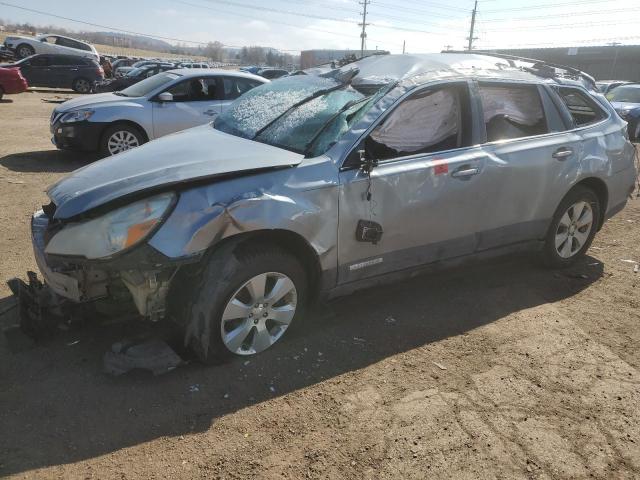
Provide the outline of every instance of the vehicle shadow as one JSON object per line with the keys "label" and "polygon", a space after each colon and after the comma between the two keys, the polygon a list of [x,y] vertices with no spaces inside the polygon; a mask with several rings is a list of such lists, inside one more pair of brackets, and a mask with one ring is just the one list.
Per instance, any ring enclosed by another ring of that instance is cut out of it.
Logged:
{"label": "vehicle shadow", "polygon": [[97,153],[75,152],[56,150],[41,151],[25,152],[10,154],[0,158],[0,165],[10,170],[17,172],[70,172],[98,159]]}
{"label": "vehicle shadow", "polygon": [[567,298],[588,287],[603,275],[603,263],[588,257],[571,269],[555,272],[541,268],[530,257],[516,258],[511,257],[469,267],[463,267],[357,293],[333,302],[316,306],[303,327],[275,348],[247,361],[242,358],[221,366],[207,367],[194,363],[157,378],[145,372],[133,372],[118,378],[109,377],[100,372],[102,355],[110,345],[135,329],[129,324],[88,326],[77,332],[64,332],[30,350],[12,355],[0,344],[0,374],[5,392],[1,396],[0,430],[6,433],[0,437],[1,475],[9,475],[44,467],[71,463],[103,455],[165,436],[174,437],[207,430],[221,417],[278,396],[311,386],[321,381],[365,368],[386,358],[461,334],[499,320],[514,312]]}
{"label": "vehicle shadow", "polygon": [[13,100],[11,99],[0,99],[0,104],[13,103]]}

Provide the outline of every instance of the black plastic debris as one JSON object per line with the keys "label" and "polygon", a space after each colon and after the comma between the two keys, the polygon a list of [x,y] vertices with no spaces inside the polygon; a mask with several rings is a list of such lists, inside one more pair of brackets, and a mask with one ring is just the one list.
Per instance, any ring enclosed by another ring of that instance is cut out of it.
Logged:
{"label": "black plastic debris", "polygon": [[115,343],[110,350],[105,353],[103,360],[103,365],[105,373],[117,376],[124,374],[131,370],[138,369],[148,370],[157,376],[173,370],[184,363],[182,359],[165,341],[156,338],[144,340],[126,340]]}

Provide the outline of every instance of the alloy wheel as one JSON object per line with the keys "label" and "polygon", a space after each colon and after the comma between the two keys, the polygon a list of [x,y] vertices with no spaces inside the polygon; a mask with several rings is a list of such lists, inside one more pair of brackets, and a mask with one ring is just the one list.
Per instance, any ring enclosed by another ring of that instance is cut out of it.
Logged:
{"label": "alloy wheel", "polygon": [[24,46],[25,47],[21,47],[18,51],[18,56],[21,58],[25,58],[32,55],[32,51],[30,47]]}
{"label": "alloy wheel", "polygon": [[578,253],[588,240],[593,224],[594,217],[591,205],[585,201],[579,201],[569,207],[560,219],[555,236],[555,244],[556,250],[560,257],[567,259],[572,257]]}
{"label": "alloy wheel", "polygon": [[76,90],[80,93],[88,93],[91,91],[91,87],[90,83],[86,80],[82,79],[80,79],[76,81]]}
{"label": "alloy wheel", "polygon": [[139,146],[140,143],[137,137],[132,133],[128,131],[124,130],[114,132],[109,138],[107,144],[108,150],[111,155],[115,155],[122,152]]}
{"label": "alloy wheel", "polygon": [[239,288],[231,297],[222,313],[221,328],[221,336],[224,344],[229,351],[239,355],[251,355],[264,351],[280,339],[289,326],[295,314],[297,305],[297,292],[293,281],[283,273],[269,272],[254,276]]}

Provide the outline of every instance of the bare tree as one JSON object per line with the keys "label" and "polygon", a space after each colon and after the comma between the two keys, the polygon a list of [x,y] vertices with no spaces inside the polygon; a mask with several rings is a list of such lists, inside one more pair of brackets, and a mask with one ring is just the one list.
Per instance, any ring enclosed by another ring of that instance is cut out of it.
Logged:
{"label": "bare tree", "polygon": [[213,61],[219,62],[223,60],[224,52],[222,43],[218,41],[213,42],[209,42],[203,51],[204,55]]}

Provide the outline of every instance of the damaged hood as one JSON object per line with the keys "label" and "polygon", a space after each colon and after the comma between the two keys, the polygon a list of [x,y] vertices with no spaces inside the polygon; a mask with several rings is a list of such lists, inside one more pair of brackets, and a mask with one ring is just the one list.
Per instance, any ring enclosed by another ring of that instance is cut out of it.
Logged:
{"label": "damaged hood", "polygon": [[210,124],[194,128],[156,140],[139,147],[91,164],[76,171],[49,187],[47,194],[56,206],[55,218],[60,219],[70,218],[117,199],[169,186],[231,173],[299,165],[304,157],[299,154],[261,143],[230,135],[216,130]]}

